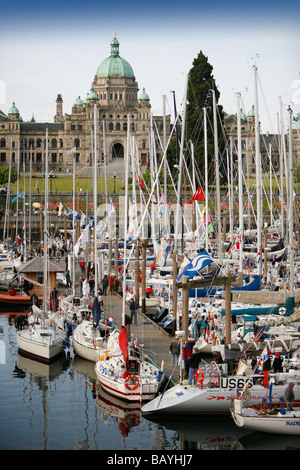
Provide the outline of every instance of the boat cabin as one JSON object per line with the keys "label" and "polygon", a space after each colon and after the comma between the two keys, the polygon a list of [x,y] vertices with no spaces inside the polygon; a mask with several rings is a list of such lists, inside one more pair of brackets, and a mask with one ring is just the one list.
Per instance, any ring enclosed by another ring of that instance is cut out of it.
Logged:
{"label": "boat cabin", "polygon": [[[38,297],[43,295],[44,275],[44,257],[37,256],[22,264],[17,268],[19,275],[24,278],[28,287],[28,295],[36,294]],[[50,293],[57,284],[57,273],[63,273],[64,271],[61,267],[52,262],[48,260],[47,265],[47,271],[48,275],[46,280],[48,287],[48,296]]]}

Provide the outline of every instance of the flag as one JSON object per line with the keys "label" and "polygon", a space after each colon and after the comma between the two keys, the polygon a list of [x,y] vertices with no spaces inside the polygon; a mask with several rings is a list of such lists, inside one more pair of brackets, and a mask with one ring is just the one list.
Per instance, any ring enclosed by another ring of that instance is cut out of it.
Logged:
{"label": "flag", "polygon": [[119,345],[124,357],[124,361],[127,368],[128,358],[128,339],[126,327],[123,324],[121,327],[121,331],[119,335]]}
{"label": "flag", "polygon": [[70,217],[73,217],[73,210],[70,208],[69,208],[66,215]]}
{"label": "flag", "polygon": [[43,150],[43,146],[41,146],[35,149],[36,152],[41,152]]}
{"label": "flag", "polygon": [[61,216],[61,214],[63,207],[63,203],[62,205],[61,201],[59,205],[58,216]]}
{"label": "flag", "polygon": [[91,216],[88,223],[89,229],[90,229],[94,226],[94,222],[95,222],[94,216]]}
{"label": "flag", "polygon": [[183,275],[187,275],[190,279],[197,275],[199,272],[207,266],[213,263],[214,261],[207,252],[208,251],[204,250],[203,251],[187,264],[185,266],[183,270],[179,274],[176,281],[179,282],[182,276]]}
{"label": "flag", "polygon": [[19,194],[10,202],[13,203],[19,198],[24,198],[24,193],[23,192]]}
{"label": "flag", "polygon": [[133,343],[133,347],[136,348],[138,347],[137,339],[135,336],[135,339]]}
{"label": "flag", "polygon": [[81,214],[80,227],[83,227],[85,223],[86,216],[82,211]]}
{"label": "flag", "polygon": [[67,153],[68,155],[72,153],[73,151],[75,154],[76,150],[76,147],[73,148],[67,151]]}
{"label": "flag", "polygon": [[73,213],[73,228],[75,227],[77,219],[79,218],[79,214],[78,212],[74,210]]}
{"label": "flag", "polygon": [[171,249],[171,246],[163,239],[161,239],[161,242],[158,254],[156,261],[156,265],[157,264],[161,267],[162,267],[166,266],[166,262]]}
{"label": "flag", "polygon": [[141,190],[143,189],[144,185],[144,183],[142,179],[141,178],[140,176],[139,179],[139,186]]}
{"label": "flag", "polygon": [[90,225],[90,220],[95,218],[91,217],[88,224],[85,228],[78,239],[74,247],[74,254],[77,258],[79,250],[79,249],[81,245],[88,242],[88,235],[89,231],[93,226],[93,220]]}
{"label": "flag", "polygon": [[111,323],[113,321],[113,317],[114,316],[110,315],[109,320]]}
{"label": "flag", "polygon": [[191,204],[196,200],[205,201],[204,195],[202,189],[200,185],[190,201],[190,205]]}

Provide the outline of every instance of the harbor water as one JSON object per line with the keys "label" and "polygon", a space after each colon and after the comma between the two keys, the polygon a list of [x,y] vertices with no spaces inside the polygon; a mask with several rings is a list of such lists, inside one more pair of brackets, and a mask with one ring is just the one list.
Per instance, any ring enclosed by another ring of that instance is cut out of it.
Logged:
{"label": "harbor water", "polygon": [[188,453],[200,450],[289,450],[300,450],[300,437],[270,435],[243,431],[238,428],[230,417],[220,419],[198,418],[194,420],[180,421],[175,420],[155,422],[144,418],[141,413],[140,404],[129,404],[116,399],[104,393],[96,379],[94,364],[78,357],[72,358],[64,356],[49,366],[21,356],[18,352],[15,329],[12,314],[0,314],[0,450],[79,450],[122,451],[142,451],[171,453],[177,451]]}

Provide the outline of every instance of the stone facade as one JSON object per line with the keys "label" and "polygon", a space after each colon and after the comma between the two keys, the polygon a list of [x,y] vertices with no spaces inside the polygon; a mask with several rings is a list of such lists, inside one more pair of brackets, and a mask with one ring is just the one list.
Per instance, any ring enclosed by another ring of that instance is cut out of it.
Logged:
{"label": "stone facade", "polygon": [[[89,92],[85,99],[77,98],[73,106],[70,114],[64,113],[62,96],[58,94],[56,101],[56,112],[53,123],[38,123],[33,119],[29,122],[23,122],[21,115],[14,102],[7,115],[0,110],[0,166],[8,166],[11,160],[13,166],[17,166],[19,153],[20,170],[24,163],[27,172],[29,168],[30,156],[32,154],[32,171],[37,173],[45,170],[45,147],[46,128],[48,125],[48,168],[58,174],[72,172],[73,166],[73,153],[67,153],[76,146],[76,168],[90,170],[93,164],[94,140],[94,123],[97,123],[96,140],[97,158],[100,169],[106,159],[108,174],[110,169],[118,168],[118,175],[122,174],[124,166],[123,161],[126,150],[128,121],[135,144],[135,153],[143,172],[148,167],[151,114],[151,106],[149,97],[144,90],[139,94],[139,87],[131,67],[126,60],[119,57],[119,43],[115,36],[111,44],[111,55],[101,63],[97,70]],[[163,116],[154,116],[153,120],[156,124],[161,142],[163,139]],[[170,131],[170,114],[166,118],[166,134],[168,138]],[[157,154],[162,154],[160,149]],[[95,111],[97,117],[95,122]]]}

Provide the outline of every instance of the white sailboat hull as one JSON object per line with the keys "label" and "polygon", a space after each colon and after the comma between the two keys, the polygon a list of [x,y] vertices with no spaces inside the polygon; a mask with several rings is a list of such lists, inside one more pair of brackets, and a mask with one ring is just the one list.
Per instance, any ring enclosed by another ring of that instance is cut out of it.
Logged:
{"label": "white sailboat hull", "polygon": [[17,332],[17,341],[19,352],[33,359],[48,363],[53,361],[61,355],[63,350],[63,343],[65,336],[63,333],[56,333],[51,327],[39,328],[34,329],[30,327],[30,328],[23,330]]}
{"label": "white sailboat hull", "polygon": [[[264,385],[253,384],[252,379],[248,376],[230,376],[219,378],[218,387],[210,386],[208,384],[201,389],[198,385],[192,386],[180,384],[176,385],[172,388],[143,406],[141,411],[145,414],[177,416],[183,415],[203,415],[207,414],[214,415],[224,415],[230,413],[231,401],[237,389],[241,390],[250,379],[251,383],[249,390],[251,394],[251,398],[254,403],[260,403],[264,397],[268,394],[268,388],[264,388]],[[277,401],[284,396],[284,392],[287,385],[285,384],[272,387],[272,399]],[[294,388],[296,398],[300,399],[300,388],[297,384]]]}
{"label": "white sailboat hull", "polygon": [[263,412],[251,407],[243,408],[241,400],[236,400],[233,409],[230,411],[235,423],[238,427],[257,432],[262,432],[275,434],[296,435],[300,435],[300,412],[298,408],[293,411],[287,412],[283,414],[277,409],[273,414],[269,411]]}
{"label": "white sailboat hull", "polygon": [[[138,373],[132,373],[133,378],[132,380],[133,384],[125,380],[123,375],[125,370],[123,358],[115,356],[117,357],[112,357],[108,360],[99,360],[96,362],[95,369],[96,374],[103,389],[109,394],[120,399],[130,402],[150,401],[157,394],[161,381],[161,377],[159,377],[159,370],[150,363],[142,364],[143,370]],[[123,367],[117,367],[123,362]]]}

